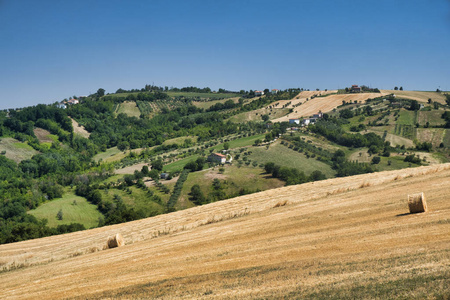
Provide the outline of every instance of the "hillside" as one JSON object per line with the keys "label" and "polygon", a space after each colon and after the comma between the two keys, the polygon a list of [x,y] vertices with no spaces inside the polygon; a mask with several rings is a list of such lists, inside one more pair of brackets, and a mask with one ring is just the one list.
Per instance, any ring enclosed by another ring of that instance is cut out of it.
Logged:
{"label": "hillside", "polygon": [[[269,298],[277,297],[326,298],[445,298],[450,295],[450,208],[448,182],[450,175],[450,164],[445,164],[333,179],[282,188],[236,198],[142,220],[85,231],[0,246],[1,265],[4,271],[0,275],[0,297],[9,299],[34,298],[46,299],[63,298],[97,299],[106,298]],[[406,201],[407,195],[413,192],[424,192],[428,199],[429,213],[409,215]],[[127,245],[118,249],[102,250],[108,236],[118,232],[124,236]]]}
{"label": "hillside", "polygon": [[387,94],[394,94],[398,97],[414,100],[416,100],[420,102],[428,102],[428,99],[432,99],[433,102],[437,102],[441,104],[445,104],[445,100],[446,98],[444,94],[442,93],[427,91],[410,91],[402,90],[404,91],[398,90],[381,90],[382,93]]}
{"label": "hillside", "polygon": [[[295,107],[293,112],[280,118],[272,120],[275,122],[283,122],[288,121],[293,118],[298,118],[311,116],[318,113],[320,111],[324,113],[329,112],[343,104],[343,100],[347,103],[352,103],[356,101],[359,103],[364,103],[368,99],[379,97],[386,94],[380,93],[361,93],[359,94],[336,94],[318,97],[311,99],[307,100],[307,98],[298,98],[297,105],[301,103],[299,106]],[[294,100],[292,100],[292,104],[294,104]]]}

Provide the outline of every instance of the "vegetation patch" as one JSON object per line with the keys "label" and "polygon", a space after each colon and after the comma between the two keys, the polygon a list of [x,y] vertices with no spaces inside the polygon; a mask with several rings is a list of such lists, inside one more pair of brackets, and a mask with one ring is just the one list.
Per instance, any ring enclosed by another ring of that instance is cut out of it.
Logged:
{"label": "vegetation patch", "polygon": [[313,172],[317,170],[320,171],[328,177],[326,178],[331,178],[335,176],[335,172],[332,170],[331,166],[314,158],[309,158],[304,154],[284,146],[277,142],[269,146],[268,150],[266,146],[258,147],[251,148],[252,153],[248,156],[251,161],[256,161],[260,164],[264,164],[268,162],[272,162],[283,167],[292,167],[304,172],[308,177]]}
{"label": "vegetation patch", "polygon": [[139,118],[141,113],[139,109],[134,101],[126,101],[120,104],[119,104],[116,110],[116,114],[120,114],[123,113],[131,117],[135,117]]}
{"label": "vegetation patch", "polygon": [[[48,219],[48,227],[56,227],[59,225],[75,223],[83,224],[87,228],[97,227],[99,220],[103,215],[97,210],[97,206],[90,203],[84,198],[71,193],[66,193],[62,198],[56,199],[48,202],[40,206],[36,209],[29,211],[29,213],[39,219]],[[61,219],[57,216],[61,211]]]}
{"label": "vegetation patch", "polygon": [[38,153],[38,152],[26,143],[19,142],[19,141],[13,138],[0,138],[0,152],[2,152],[5,157],[14,161],[17,163],[21,162],[23,160],[30,159],[34,155]]}

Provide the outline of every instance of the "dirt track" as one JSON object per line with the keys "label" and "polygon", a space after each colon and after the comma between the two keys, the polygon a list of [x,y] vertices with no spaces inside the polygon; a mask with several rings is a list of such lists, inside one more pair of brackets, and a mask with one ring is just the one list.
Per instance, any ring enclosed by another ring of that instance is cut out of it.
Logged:
{"label": "dirt track", "polygon": [[[0,273],[0,298],[9,299],[15,298],[46,299],[80,297],[107,298],[111,297],[128,298],[221,298],[280,297],[330,289],[350,287],[354,284],[371,284],[402,280],[411,276],[434,276],[435,280],[450,273],[450,207],[449,194],[450,164],[339,178],[276,189],[138,221],[53,237],[0,246],[1,265],[3,269],[21,267],[17,270]],[[430,211],[424,214],[409,215],[406,201],[407,193],[423,191],[427,197]],[[124,236],[127,245],[122,248],[100,251],[108,236],[118,232]],[[437,281],[442,288],[449,287],[448,281]]]}

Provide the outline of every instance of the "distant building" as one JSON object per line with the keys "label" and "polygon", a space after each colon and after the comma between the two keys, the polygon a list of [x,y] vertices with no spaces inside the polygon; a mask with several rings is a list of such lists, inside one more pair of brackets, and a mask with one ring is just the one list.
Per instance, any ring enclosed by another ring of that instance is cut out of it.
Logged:
{"label": "distant building", "polygon": [[226,155],[218,153],[211,153],[213,154],[209,155],[207,160],[210,162],[214,163],[225,164],[226,162]]}
{"label": "distant building", "polygon": [[314,118],[318,119],[323,117],[323,116],[322,112],[317,113],[319,114],[314,114],[313,117]]}
{"label": "distant building", "polygon": [[273,123],[271,122],[269,122],[265,124],[266,126],[266,128],[271,129],[269,128],[273,128]]}
{"label": "distant building", "polygon": [[296,125],[300,124],[300,119],[289,119],[289,124],[298,124]]}
{"label": "distant building", "polygon": [[255,96],[260,96],[264,95],[264,91],[255,91]]}
{"label": "distant building", "polygon": [[351,90],[349,90],[353,93],[360,93],[361,91],[361,87],[360,87],[357,85],[352,85]]}
{"label": "distant building", "polygon": [[58,103],[57,106],[59,108],[66,109],[67,107],[67,105],[66,104],[62,102],[63,103]]}
{"label": "distant building", "polygon": [[79,100],[75,99],[71,99],[67,101],[67,103],[72,105],[79,104]]}
{"label": "distant building", "polygon": [[169,176],[169,174],[167,173],[161,173],[160,175],[160,179],[167,179]]}
{"label": "distant building", "polygon": [[272,94],[276,94],[280,91],[277,89],[272,89],[271,92]]}

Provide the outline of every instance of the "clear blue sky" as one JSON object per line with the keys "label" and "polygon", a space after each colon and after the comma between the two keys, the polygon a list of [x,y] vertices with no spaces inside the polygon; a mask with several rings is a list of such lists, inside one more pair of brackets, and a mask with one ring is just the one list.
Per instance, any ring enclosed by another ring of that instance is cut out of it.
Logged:
{"label": "clear blue sky", "polygon": [[368,0],[248,1],[244,0],[190,1],[151,0],[146,1],[90,0],[63,1],[55,0],[0,0],[0,109],[55,102],[74,95],[88,95],[103,87],[109,94],[119,89],[141,88],[146,84],[181,87],[188,86],[223,88],[231,90],[300,87],[311,89],[333,89],[359,83],[386,89],[401,86],[410,90],[450,90],[450,0]]}

